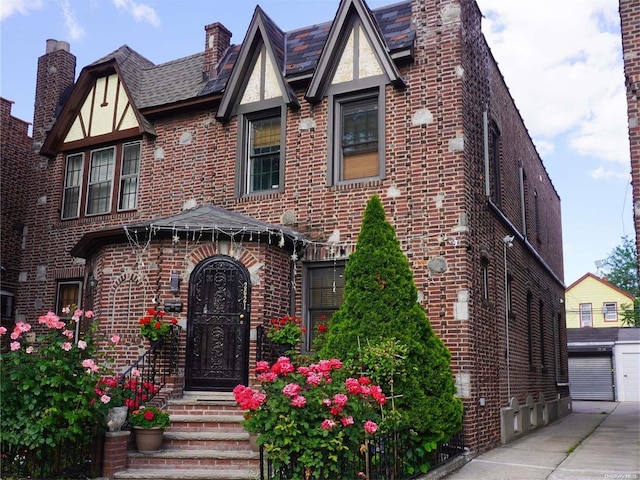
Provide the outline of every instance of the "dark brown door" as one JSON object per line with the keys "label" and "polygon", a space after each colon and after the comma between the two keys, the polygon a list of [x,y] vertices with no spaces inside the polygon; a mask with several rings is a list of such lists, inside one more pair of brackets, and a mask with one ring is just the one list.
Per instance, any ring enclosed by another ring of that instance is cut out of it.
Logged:
{"label": "dark brown door", "polygon": [[230,257],[216,256],[203,261],[194,270],[190,278],[187,332],[186,368],[185,389],[190,390],[230,391],[239,383],[248,384],[248,363],[250,320],[250,277],[245,267]]}

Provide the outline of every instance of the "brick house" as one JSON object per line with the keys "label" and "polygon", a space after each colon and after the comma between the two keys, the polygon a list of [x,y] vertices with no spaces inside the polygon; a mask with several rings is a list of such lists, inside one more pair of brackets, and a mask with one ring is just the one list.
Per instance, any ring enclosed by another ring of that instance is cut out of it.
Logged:
{"label": "brick house", "polygon": [[180,372],[186,391],[228,391],[251,377],[255,361],[257,327],[274,316],[295,313],[311,328],[302,348],[307,349],[320,315],[330,315],[341,303],[343,267],[354,247],[367,199],[378,193],[412,267],[422,303],[433,326],[452,353],[452,368],[465,409],[465,444],[475,452],[530,429],[522,414],[516,428],[510,417],[539,405],[546,423],[569,409],[560,201],[481,32],[481,14],[474,0],[447,1],[409,0],[371,11],[363,0],[341,0],[332,22],[285,32],[258,6],[242,42],[232,46],[230,32],[218,22],[205,26],[205,51],[157,66],[127,45],[84,67],[75,82],[75,59],[65,42],[48,41],[46,54],[39,59],[33,141],[40,155],[33,155],[22,215],[26,229],[15,318],[27,318],[76,301],[95,310],[105,330],[121,334],[121,364],[125,366],[146,349],[136,320],[154,304],[171,309],[183,328]]}
{"label": "brick house", "polygon": [[21,248],[25,233],[24,214],[26,205],[23,200],[28,191],[28,183],[23,180],[29,176],[31,165],[29,160],[32,156],[31,149],[31,138],[28,134],[29,123],[15,117],[11,114],[13,101],[0,97],[0,147],[2,175],[1,216],[2,247],[0,251],[0,263],[1,267],[0,280],[1,303],[0,316],[2,325],[13,323],[14,315],[14,301],[19,279]]}
{"label": "brick house", "polygon": [[625,82],[627,93],[628,121],[631,167],[631,178],[633,189],[634,220],[637,250],[640,251],[640,122],[640,26],[639,22],[640,14],[637,3],[632,0],[619,0],[619,10],[621,21],[621,27]]}

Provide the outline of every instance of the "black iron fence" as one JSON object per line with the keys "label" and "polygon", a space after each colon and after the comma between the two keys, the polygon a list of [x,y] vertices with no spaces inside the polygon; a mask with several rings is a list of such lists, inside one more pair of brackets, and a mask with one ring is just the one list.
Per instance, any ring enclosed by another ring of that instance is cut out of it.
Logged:
{"label": "black iron fence", "polygon": [[[449,462],[458,456],[465,453],[463,431],[453,435],[450,440],[440,445],[428,452],[420,448],[411,440],[412,436],[407,432],[391,432],[384,434],[372,436],[363,447],[359,444],[353,447],[357,453],[357,462],[342,462],[339,466],[340,475],[331,480],[406,480],[414,478]],[[288,480],[292,478],[296,467],[294,462],[281,469],[275,469],[261,447],[260,456],[260,480]]]}
{"label": "black iron fence", "polygon": [[22,447],[3,444],[0,454],[0,463],[1,479],[82,479],[98,477],[101,473],[103,449],[103,432],[94,427],[88,427],[85,436],[53,446],[48,445],[45,440],[42,446],[36,449],[29,450]]}

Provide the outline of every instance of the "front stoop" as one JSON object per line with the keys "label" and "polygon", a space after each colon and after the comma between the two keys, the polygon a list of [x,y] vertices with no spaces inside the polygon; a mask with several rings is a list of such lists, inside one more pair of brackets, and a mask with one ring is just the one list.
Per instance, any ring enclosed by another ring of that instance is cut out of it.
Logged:
{"label": "front stoop", "polygon": [[252,450],[249,441],[249,435],[240,424],[244,412],[237,406],[231,394],[187,394],[183,398],[168,400],[167,409],[170,414],[171,424],[164,434],[162,448],[156,452],[138,453],[133,446],[128,453],[127,470],[114,474],[114,480],[173,480],[180,479],[191,480],[254,480],[259,478],[259,453]]}

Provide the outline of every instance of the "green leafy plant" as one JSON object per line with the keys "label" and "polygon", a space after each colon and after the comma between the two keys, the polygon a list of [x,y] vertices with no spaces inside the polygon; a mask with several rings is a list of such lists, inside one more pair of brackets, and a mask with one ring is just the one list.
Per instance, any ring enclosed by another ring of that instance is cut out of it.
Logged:
{"label": "green leafy plant", "polygon": [[166,429],[170,424],[170,415],[167,413],[154,406],[143,406],[138,409],[131,411],[129,417],[129,422],[133,427],[148,428],[157,428]]}
{"label": "green leafy plant", "polygon": [[[255,390],[248,386],[238,385],[234,390],[235,399],[240,406],[247,410],[243,424],[249,432],[259,434],[257,443],[263,446],[275,469],[290,468],[292,480],[337,478],[339,466],[351,464],[359,455],[369,436],[377,432],[386,398],[380,387],[372,384],[370,378],[351,376],[338,359],[322,360],[307,366],[295,367],[288,357],[281,357],[272,365],[263,361],[257,362],[259,388]],[[354,477],[362,476],[361,472],[353,472]]]}
{"label": "green leafy plant", "polygon": [[344,359],[359,359],[360,342],[370,339],[373,345],[393,337],[405,351],[402,368],[407,374],[395,375],[393,384],[396,410],[402,415],[398,420],[398,428],[412,428],[417,434],[416,444],[421,445],[432,442],[441,443],[460,430],[462,423],[462,402],[456,395],[456,388],[450,366],[450,353],[442,341],[434,332],[418,299],[417,290],[408,260],[402,251],[394,229],[386,220],[383,206],[379,198],[374,195],[369,201],[365,210],[355,252],[350,256],[345,268],[344,302],[331,318],[325,341],[318,355],[325,357],[334,355]]}
{"label": "green leafy plant", "polygon": [[305,331],[305,329],[300,318],[293,316],[283,316],[281,317],[272,319],[269,324],[269,328],[267,332],[267,337],[274,343],[282,345],[289,345],[294,346],[299,344]]}
{"label": "green leafy plant", "polygon": [[[10,334],[3,326],[0,330],[0,334],[10,336],[9,351],[1,356],[0,396],[2,400],[0,411],[0,439],[3,444],[34,450],[45,445],[53,447],[65,441],[79,438],[95,425],[103,422],[105,410],[109,401],[100,402],[94,390],[100,377],[101,363],[100,354],[95,341],[95,326],[89,326],[80,339],[75,337],[76,327],[83,317],[90,318],[94,315],[92,311],[72,310],[66,308],[71,318],[61,318],[51,312],[39,318],[39,325],[34,328],[27,322],[18,321]],[[36,336],[36,330],[43,332]]]}
{"label": "green leafy plant", "polygon": [[156,341],[165,338],[170,334],[172,325],[177,323],[177,319],[173,318],[166,320],[164,318],[166,314],[164,311],[158,311],[152,308],[147,310],[147,315],[139,319],[140,331],[141,335],[151,341]]}

